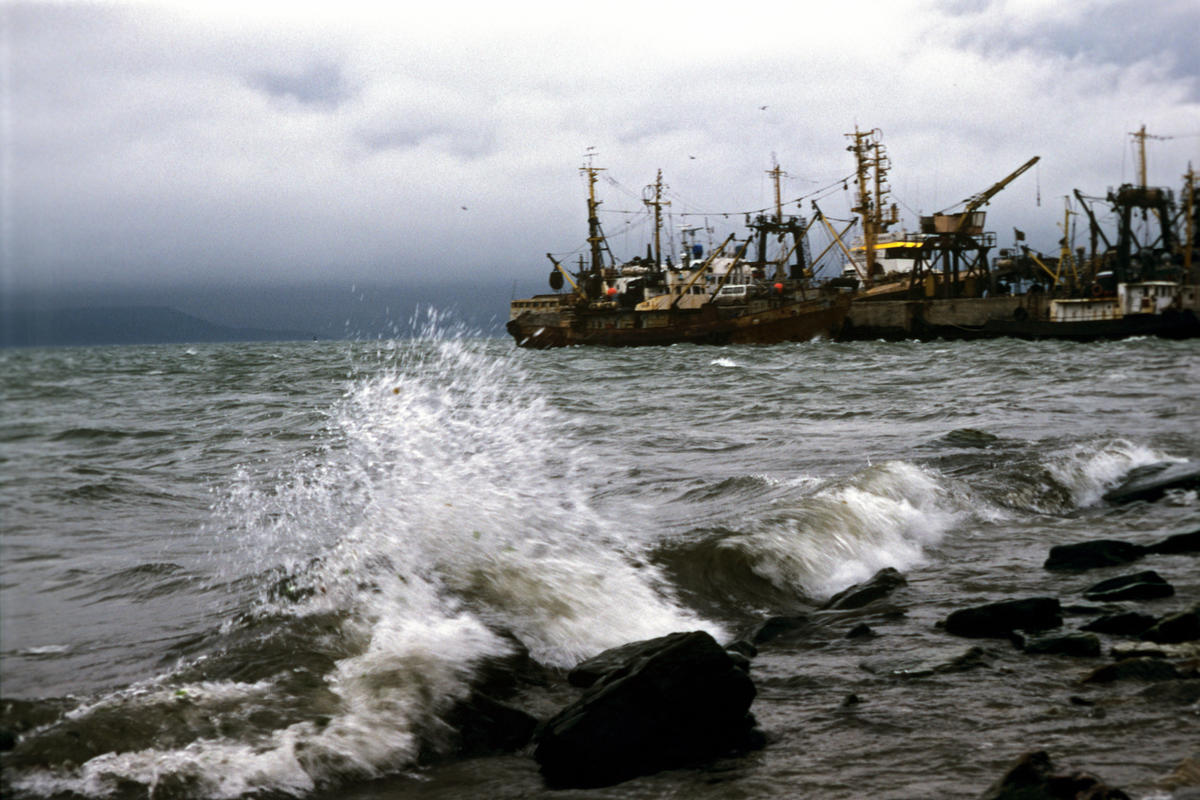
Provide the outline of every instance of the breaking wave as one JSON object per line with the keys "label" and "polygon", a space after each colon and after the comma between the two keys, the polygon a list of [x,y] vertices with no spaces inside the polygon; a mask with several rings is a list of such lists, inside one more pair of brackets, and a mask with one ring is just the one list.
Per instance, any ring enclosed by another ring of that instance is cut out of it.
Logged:
{"label": "breaking wave", "polygon": [[903,570],[924,562],[929,549],[959,520],[967,516],[967,504],[953,493],[941,473],[903,461],[889,461],[828,484],[799,500],[780,504],[733,530],[715,530],[695,541],[675,544],[657,555],[685,586],[698,587],[762,607],[827,597],[889,566]]}
{"label": "breaking wave", "polygon": [[[39,795],[65,791],[100,797],[135,786],[142,794],[224,798],[262,791],[298,795],[349,779],[364,779],[406,769],[437,737],[439,718],[468,693],[481,665],[523,649],[539,663],[563,668],[613,645],[688,628],[723,633],[674,601],[627,532],[634,521],[607,518],[589,503],[588,456],[570,441],[571,421],[551,408],[522,376],[511,358],[488,357],[463,336],[430,331],[425,337],[381,348],[379,362],[362,369],[330,416],[326,437],[296,467],[265,473],[246,466],[216,501],[214,531],[224,542],[225,580],[257,584],[256,598],[236,608],[174,668],[142,684],[87,702],[24,740],[13,759],[13,785],[21,792]],[[134,729],[111,735],[117,719],[138,721]]]}

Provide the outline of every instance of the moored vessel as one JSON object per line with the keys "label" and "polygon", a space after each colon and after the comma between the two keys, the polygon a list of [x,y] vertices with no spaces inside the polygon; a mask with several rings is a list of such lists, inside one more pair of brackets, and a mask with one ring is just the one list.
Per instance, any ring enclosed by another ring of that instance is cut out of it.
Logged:
{"label": "moored vessel", "polygon": [[[692,343],[696,344],[773,343],[835,336],[841,328],[851,302],[847,293],[815,287],[805,245],[803,217],[783,215],[779,186],[781,171],[777,166],[771,172],[775,180],[775,214],[760,213],[748,224],[753,232],[740,245],[733,234],[708,252],[694,238],[685,246],[678,262],[662,257],[661,238],[663,200],[661,171],[644,200],[654,215],[654,242],[645,255],[622,262],[615,261],[599,220],[595,186],[600,169],[589,164],[580,169],[587,177],[590,262],[581,257],[574,273],[551,254],[550,293],[511,301],[507,330],[519,347],[546,348],[580,345],[620,347]],[[785,245],[777,255],[769,255],[768,243],[773,240]]]}
{"label": "moored vessel", "polygon": [[[897,236],[891,250],[875,246],[870,233],[885,231],[896,215],[885,216],[881,202],[864,191],[857,211],[862,216],[866,245],[846,252],[848,267],[863,279],[839,336],[843,339],[965,339],[1003,336],[1089,340],[1149,335],[1173,338],[1200,337],[1200,278],[1197,274],[1195,233],[1198,219],[1194,172],[1189,165],[1179,207],[1169,189],[1145,185],[1145,128],[1138,133],[1140,160],[1139,185],[1126,184],[1102,198],[1087,198],[1076,189],[1075,196],[1089,223],[1090,251],[1071,248],[1070,218],[1077,213],[1068,206],[1062,225],[1061,251],[1057,258],[1043,256],[1024,245],[1024,234],[1014,228],[1014,244],[989,261],[988,254],[995,246],[995,233],[986,231],[984,205],[998,192],[1038,161],[1036,156],[997,183],[964,202],[962,211],[922,217],[919,233]],[[870,142],[857,149],[861,187],[869,185],[872,171],[879,186],[881,165]],[[1088,203],[1104,200],[1118,224],[1111,238],[1102,228]],[[883,268],[877,254],[883,249],[886,258],[903,257],[908,271]]]}

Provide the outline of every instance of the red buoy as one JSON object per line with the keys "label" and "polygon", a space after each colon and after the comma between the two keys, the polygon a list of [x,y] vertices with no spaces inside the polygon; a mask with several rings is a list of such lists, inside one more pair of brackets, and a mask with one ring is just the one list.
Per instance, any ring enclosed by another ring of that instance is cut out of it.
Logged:
{"label": "red buoy", "polygon": [[610,287],[606,290],[609,297],[616,295],[618,293],[618,289],[615,287]]}

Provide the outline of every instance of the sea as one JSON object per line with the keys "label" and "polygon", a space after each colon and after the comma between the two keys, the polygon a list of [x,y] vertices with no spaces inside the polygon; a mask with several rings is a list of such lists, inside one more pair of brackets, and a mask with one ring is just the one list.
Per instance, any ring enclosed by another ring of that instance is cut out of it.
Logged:
{"label": "sea", "polygon": [[[755,346],[524,350],[432,314],[410,339],[0,350],[0,726],[16,737],[0,757],[4,797],[169,798],[925,798],[978,797],[1024,751],[1043,749],[1063,768],[1087,770],[1136,798],[1172,798],[1171,772],[1200,749],[1200,708],[1139,681],[1080,683],[1121,642],[1105,637],[1102,658],[1023,654],[1010,641],[956,639],[938,625],[954,608],[1025,596],[1060,597],[1070,631],[1100,613],[1081,593],[1101,578],[1152,568],[1176,587],[1175,596],[1129,606],[1158,616],[1200,603],[1200,563],[1194,555],[1156,555],[1136,565],[1065,574],[1042,568],[1050,546],[1096,538],[1151,543],[1200,525],[1200,502],[1193,490],[1117,507],[1102,496],[1139,466],[1200,459],[1200,344],[1147,338],[1084,344],[1054,341],[810,342]],[[592,790],[548,790],[529,751],[457,756],[451,711],[486,674],[525,658],[544,679],[515,682],[505,701],[544,719],[578,696],[561,676],[581,660],[621,644],[685,630],[706,630],[724,644],[749,636],[769,617],[810,614],[831,596],[889,566],[908,580],[880,609],[830,614],[808,635],[761,647],[750,665],[765,748]],[[871,636],[846,636],[865,622]]]}

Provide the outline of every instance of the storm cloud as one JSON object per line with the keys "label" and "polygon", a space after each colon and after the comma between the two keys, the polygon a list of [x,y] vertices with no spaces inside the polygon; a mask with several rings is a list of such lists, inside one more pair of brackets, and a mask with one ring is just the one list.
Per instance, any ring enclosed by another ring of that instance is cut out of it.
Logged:
{"label": "storm cloud", "polygon": [[845,2],[835,11],[791,3],[717,11],[708,5],[608,3],[584,16],[531,4],[439,3],[415,12],[347,4],[280,6],[10,3],[3,6],[2,287],[194,283],[246,285],[328,280],[391,282],[544,276],[546,251],[571,253],[587,235],[579,166],[588,151],[606,171],[599,187],[614,248],[632,255],[646,246],[635,220],[642,189],[661,167],[671,192],[674,231],[693,223],[733,231],[745,211],[770,204],[768,170],[776,159],[787,173],[785,196],[793,199],[830,186],[821,203],[827,214],[848,217],[851,164],[846,133],[880,127],[893,165],[889,180],[906,225],[981,191],[1036,154],[1043,161],[993,200],[989,228],[1027,230],[1033,247],[1055,250],[1064,197],[1077,187],[1092,195],[1134,177],[1129,134],[1144,123],[1153,135],[1150,182],[1177,187],[1189,160],[1200,162],[1200,78],[1194,41],[1200,10],[1193,2],[914,2]]}

